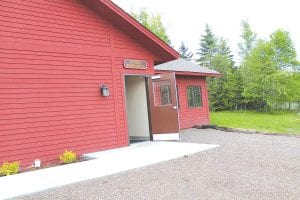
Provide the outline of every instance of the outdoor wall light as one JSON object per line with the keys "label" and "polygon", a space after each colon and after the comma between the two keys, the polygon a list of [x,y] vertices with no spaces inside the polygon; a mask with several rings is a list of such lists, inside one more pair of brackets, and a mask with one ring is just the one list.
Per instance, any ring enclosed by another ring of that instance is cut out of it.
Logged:
{"label": "outdoor wall light", "polygon": [[100,85],[100,91],[102,96],[104,97],[108,97],[109,95],[109,89],[106,85],[102,85],[101,87]]}

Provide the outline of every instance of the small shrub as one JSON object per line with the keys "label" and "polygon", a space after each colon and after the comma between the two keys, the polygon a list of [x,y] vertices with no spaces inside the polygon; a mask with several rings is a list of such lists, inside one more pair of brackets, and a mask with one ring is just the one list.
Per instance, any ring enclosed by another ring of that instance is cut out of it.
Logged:
{"label": "small shrub", "polygon": [[77,156],[76,153],[72,152],[74,151],[69,151],[65,150],[64,153],[59,156],[60,161],[65,164],[72,163],[76,161],[77,160]]}
{"label": "small shrub", "polygon": [[4,162],[0,167],[0,176],[6,176],[15,174],[19,172],[20,164],[20,162],[16,161],[14,162]]}

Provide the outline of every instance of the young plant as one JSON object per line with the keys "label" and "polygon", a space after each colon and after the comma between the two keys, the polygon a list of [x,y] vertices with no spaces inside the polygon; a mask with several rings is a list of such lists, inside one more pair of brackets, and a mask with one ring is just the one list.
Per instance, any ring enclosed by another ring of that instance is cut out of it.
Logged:
{"label": "young plant", "polygon": [[65,150],[64,153],[59,156],[60,161],[65,164],[67,164],[75,162],[77,160],[77,156],[75,152],[71,151],[69,151]]}
{"label": "young plant", "polygon": [[6,176],[15,174],[19,172],[20,164],[20,162],[16,161],[14,162],[4,162],[0,167],[0,176]]}

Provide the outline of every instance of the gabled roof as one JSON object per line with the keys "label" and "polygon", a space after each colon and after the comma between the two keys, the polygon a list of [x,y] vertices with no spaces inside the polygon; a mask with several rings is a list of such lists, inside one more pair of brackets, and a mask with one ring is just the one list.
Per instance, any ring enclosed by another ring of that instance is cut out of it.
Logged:
{"label": "gabled roof", "polygon": [[152,52],[162,59],[162,61],[168,61],[176,59],[179,57],[179,53],[155,35],[141,24],[123,10],[115,4],[110,0],[83,0],[82,2],[88,5],[92,9],[94,10],[109,21],[110,21],[125,32],[126,32],[137,40],[143,44]]}
{"label": "gabled roof", "polygon": [[177,74],[185,74],[203,76],[220,76],[221,74],[215,70],[209,69],[206,67],[201,66],[193,62],[182,59],[178,59],[171,61],[158,65],[154,66],[154,69],[160,71],[173,71]]}

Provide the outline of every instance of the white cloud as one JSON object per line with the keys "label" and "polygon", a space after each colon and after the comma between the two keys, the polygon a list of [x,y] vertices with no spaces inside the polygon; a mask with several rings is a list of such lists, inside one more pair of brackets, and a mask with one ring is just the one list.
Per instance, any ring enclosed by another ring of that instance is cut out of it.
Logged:
{"label": "white cloud", "polygon": [[240,22],[244,19],[248,20],[253,30],[257,33],[259,38],[267,38],[275,30],[279,28],[289,31],[296,47],[298,58],[300,58],[300,28],[299,23],[300,15],[298,1],[296,0],[208,0],[187,0],[183,1],[165,0],[112,0],[118,5],[126,11],[134,10],[138,10],[143,7],[148,9],[149,11],[162,14],[163,21],[167,28],[173,44],[177,48],[183,40],[191,50],[195,51],[199,46],[199,42],[200,38],[203,33],[206,23],[210,25],[213,31],[217,36],[221,36],[228,40],[233,51],[236,56],[238,49],[237,44],[240,40]]}

